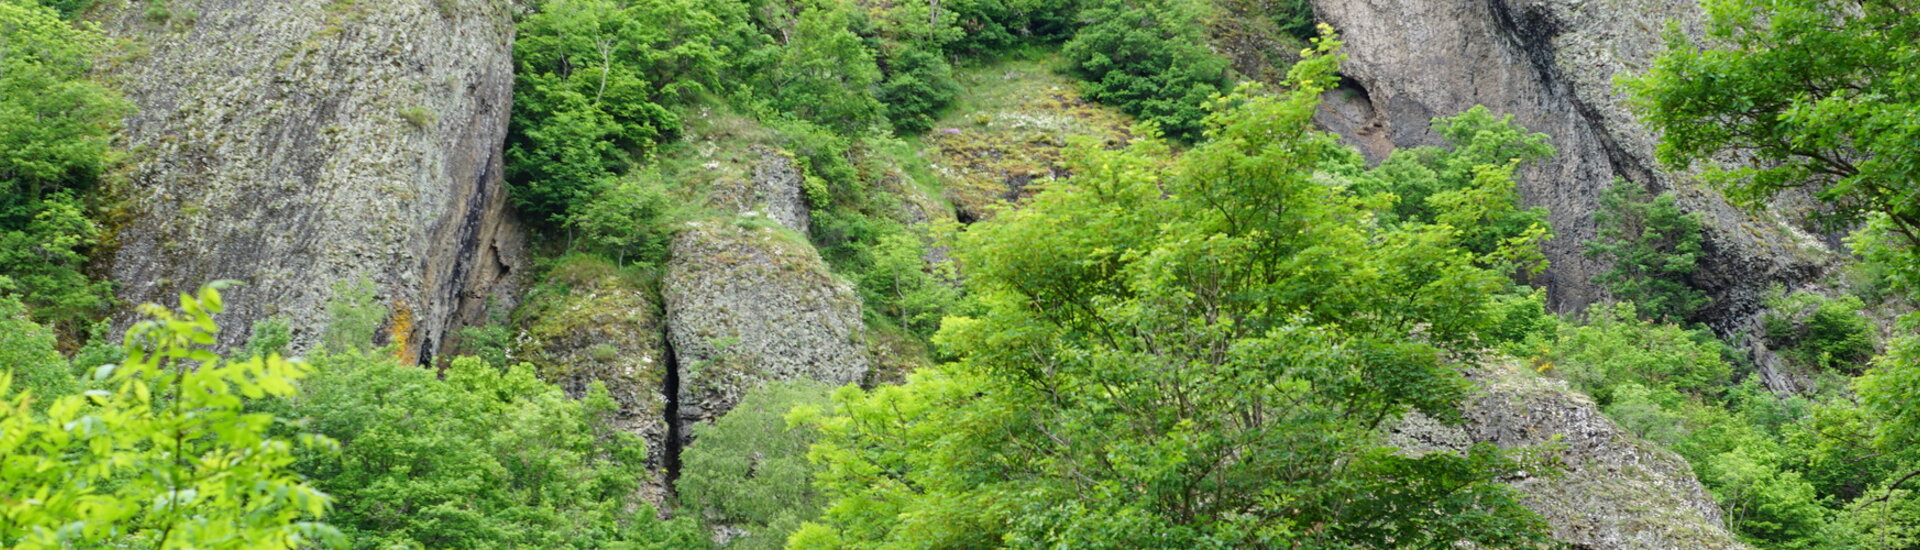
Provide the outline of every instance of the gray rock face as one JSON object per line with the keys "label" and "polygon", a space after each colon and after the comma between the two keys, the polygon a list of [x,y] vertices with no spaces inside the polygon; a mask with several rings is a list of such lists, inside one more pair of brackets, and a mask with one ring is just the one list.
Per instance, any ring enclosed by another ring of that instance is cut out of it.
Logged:
{"label": "gray rock face", "polygon": [[1597,232],[1593,217],[1601,192],[1619,177],[1659,190],[1677,190],[1682,206],[1705,217],[1707,254],[1694,282],[1714,297],[1704,316],[1723,336],[1740,332],[1760,309],[1761,293],[1770,283],[1798,284],[1816,277],[1830,260],[1816,239],[1782,221],[1742,212],[1682,174],[1667,173],[1654,162],[1655,137],[1628,111],[1626,93],[1613,85],[1616,76],[1642,73],[1665,43],[1660,37],[1670,20],[1697,29],[1700,10],[1694,0],[1313,0],[1317,14],[1337,28],[1346,44],[1345,87],[1331,91],[1319,119],[1323,126],[1345,136],[1376,162],[1397,147],[1442,145],[1441,137],[1430,131],[1430,120],[1483,104],[1496,113],[1513,114],[1519,124],[1550,136],[1559,156],[1524,170],[1518,176],[1520,193],[1527,205],[1548,207],[1557,237],[1544,248],[1551,265],[1544,276],[1551,308],[1570,313],[1605,298],[1606,291],[1593,280],[1609,267],[1581,253]]}
{"label": "gray rock face", "polygon": [[711,420],[730,410],[747,390],[767,381],[807,379],[838,385],[861,382],[869,371],[860,301],[851,286],[829,274],[817,251],[793,235],[768,227],[742,227],[742,222],[720,219],[692,223],[676,236],[662,292],[666,307],[667,335],[679,372],[677,391],[679,418],[684,425]]}
{"label": "gray rock face", "polygon": [[709,197],[716,208],[744,215],[765,217],[791,230],[805,234],[809,231],[810,215],[804,185],[804,176],[791,154],[765,145],[752,145],[747,148],[748,156],[754,159],[743,178],[717,178]]}
{"label": "gray rock face", "polygon": [[393,2],[170,0],[165,19],[148,14],[146,3],[131,2],[102,11],[108,33],[141,43],[141,53],[110,71],[139,111],[127,121],[125,139],[135,161],[123,197],[133,211],[106,263],[129,303],[163,300],[213,279],[236,279],[248,285],[233,292],[220,343],[230,346],[243,342],[253,321],[279,315],[292,323],[296,351],[317,340],[334,283],[364,277],[378,284],[381,299],[397,313],[386,333],[413,358],[430,360],[459,326],[480,319],[490,296],[510,302],[508,287],[521,260],[519,229],[506,212],[499,157],[507,125],[512,81],[510,4],[478,0]]}
{"label": "gray rock face", "polygon": [[1638,438],[1602,415],[1589,398],[1568,388],[1565,383],[1528,374],[1511,365],[1494,365],[1470,373],[1483,388],[1463,404],[1466,423],[1449,427],[1424,416],[1410,415],[1389,437],[1389,444],[1414,454],[1444,450],[1463,450],[1477,443],[1491,443],[1503,448],[1543,445],[1560,436],[1555,456],[1568,470],[1556,476],[1522,477],[1506,481],[1520,493],[1526,506],[1543,516],[1557,539],[1585,548],[1600,550],[1655,549],[1746,549],[1724,528],[1720,511],[1683,458]]}

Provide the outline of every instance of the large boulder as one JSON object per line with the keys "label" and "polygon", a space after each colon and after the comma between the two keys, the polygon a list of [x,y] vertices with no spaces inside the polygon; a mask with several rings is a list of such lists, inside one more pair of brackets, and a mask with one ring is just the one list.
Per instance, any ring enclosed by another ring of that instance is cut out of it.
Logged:
{"label": "large boulder", "polygon": [[128,303],[162,300],[210,280],[235,279],[248,284],[233,291],[220,342],[229,347],[245,340],[250,323],[273,316],[291,321],[295,351],[312,346],[326,320],[325,307],[336,283],[364,278],[377,284],[379,295],[396,313],[385,334],[408,359],[431,360],[460,325],[482,319],[489,300],[511,301],[506,290],[521,260],[519,230],[506,211],[500,163],[513,85],[511,3],[475,0],[394,2],[171,0],[163,4],[120,1],[98,11],[108,33],[137,43],[138,52],[109,71],[139,111],[126,121],[125,142],[132,152],[129,179],[120,193],[130,211],[105,262]]}
{"label": "large boulder", "polygon": [[1547,445],[1552,458],[1567,469],[1556,474],[1522,476],[1506,481],[1521,494],[1523,503],[1546,520],[1555,538],[1581,548],[1597,550],[1712,549],[1747,548],[1725,529],[1720,510],[1682,457],[1641,439],[1604,416],[1589,398],[1569,388],[1564,382],[1534,375],[1510,363],[1476,368],[1469,373],[1481,387],[1462,406],[1466,422],[1452,427],[1415,413],[1405,418],[1389,437],[1389,444],[1409,453],[1464,450],[1477,443],[1490,443],[1506,449]]}
{"label": "large boulder", "polygon": [[756,218],[720,218],[691,223],[676,235],[662,290],[666,314],[668,341],[679,375],[668,391],[676,391],[681,426],[715,419],[735,406],[746,391],[768,381],[804,379],[836,385],[863,382],[869,369],[860,299],[850,285],[829,273],[818,252],[801,237]]}
{"label": "large boulder", "polygon": [[[1748,331],[1762,306],[1762,292],[1772,283],[1794,286],[1816,279],[1834,260],[1820,240],[1781,216],[1741,212],[1685,175],[1666,172],[1654,159],[1656,138],[1629,110],[1627,93],[1615,85],[1616,77],[1643,73],[1663,46],[1668,22],[1677,22],[1684,32],[1698,32],[1701,13],[1696,0],[1313,0],[1317,15],[1337,28],[1346,44],[1345,85],[1329,93],[1318,120],[1378,161],[1395,148],[1443,144],[1429,122],[1480,105],[1514,117],[1518,123],[1549,136],[1560,154],[1518,173],[1519,190],[1527,205],[1548,207],[1556,236],[1543,250],[1552,264],[1543,276],[1552,308],[1571,313],[1606,298],[1606,290],[1594,280],[1609,266],[1583,254],[1585,243],[1598,234],[1593,217],[1602,191],[1620,177],[1659,191],[1676,190],[1682,207],[1705,218],[1706,254],[1693,282],[1714,298],[1701,317],[1724,336]],[[1768,382],[1783,390],[1782,377],[1768,372]]]}

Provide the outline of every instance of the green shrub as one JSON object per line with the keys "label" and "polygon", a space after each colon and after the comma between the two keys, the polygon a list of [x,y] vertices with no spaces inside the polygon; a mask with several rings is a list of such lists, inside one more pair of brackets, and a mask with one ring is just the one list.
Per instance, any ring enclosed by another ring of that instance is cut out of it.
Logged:
{"label": "green shrub", "polygon": [[1613,401],[1615,388],[1630,382],[1654,389],[1668,389],[1696,396],[1717,395],[1726,385],[1733,370],[1724,358],[1725,346],[1708,333],[1674,325],[1642,320],[1632,304],[1594,305],[1586,311],[1585,323],[1566,323],[1545,347],[1549,349],[1550,369],[1605,405]]}
{"label": "green shrub", "polygon": [[1690,277],[1697,269],[1702,252],[1703,240],[1699,217],[1680,210],[1671,191],[1651,198],[1640,184],[1621,179],[1603,193],[1595,217],[1600,230],[1597,238],[1587,243],[1586,255],[1610,261],[1614,266],[1597,279],[1617,298],[1635,304],[1639,313],[1651,319],[1673,322],[1686,321],[1710,301],[1705,292],[1691,285]]}
{"label": "green shrub", "polygon": [[323,350],[337,353],[368,350],[374,347],[379,330],[387,321],[390,310],[378,301],[374,284],[368,279],[362,277],[351,281],[343,280],[332,286],[333,297],[328,300],[328,320],[323,331],[321,345]]}
{"label": "green shrub", "polygon": [[566,222],[567,226],[578,231],[586,249],[607,255],[620,265],[634,262],[644,265],[656,265],[667,258],[671,239],[671,225],[678,219],[679,205],[657,178],[649,173],[623,178],[584,202],[575,205]]}
{"label": "green shrub", "polygon": [[1144,121],[1156,123],[1165,135],[1188,143],[1200,140],[1210,100],[1228,90],[1228,60],[1207,48],[1200,3],[1171,0],[1091,0],[1082,18],[1093,23],[1080,29],[1062,50],[1074,74],[1086,82],[1086,96],[1096,101],[1112,104]]}
{"label": "green shrub", "polygon": [[12,394],[0,395],[8,400],[20,392],[31,392],[35,409],[42,408],[55,398],[75,393],[80,385],[69,369],[68,361],[56,350],[56,340],[51,330],[30,320],[22,303],[4,292],[0,292],[0,373],[11,374],[13,382]]}
{"label": "green shrub", "polygon": [[[1519,167],[1551,157],[1555,152],[1544,134],[1534,133],[1514,123],[1511,115],[1497,116],[1481,105],[1457,115],[1433,120],[1433,130],[1447,141],[1447,146],[1400,149],[1356,181],[1356,191],[1365,194],[1390,194],[1396,199],[1386,219],[1397,222],[1420,223],[1442,223],[1468,209],[1478,210],[1485,223],[1455,224],[1468,250],[1486,256],[1505,242],[1537,232],[1537,238],[1548,238],[1549,226],[1545,208],[1522,208],[1510,174]],[[1540,267],[1544,262],[1543,256],[1519,261],[1513,267]]]}
{"label": "green shrub", "polygon": [[724,548],[746,550],[775,550],[783,548],[788,534],[805,521],[813,520],[821,511],[822,499],[812,480],[818,469],[806,456],[817,435],[813,429],[790,425],[784,418],[797,406],[823,410],[831,408],[828,386],[809,382],[773,383],[748,392],[737,407],[711,424],[696,426],[694,443],[683,452],[681,476],[676,484],[683,511],[711,525],[744,529],[746,534],[729,542]]}
{"label": "green shrub", "polygon": [[340,441],[338,453],[306,454],[296,466],[312,483],[337,499],[329,520],[352,538],[354,548],[602,548],[637,542],[640,548],[701,548],[706,537],[690,521],[662,522],[637,493],[646,476],[644,446],[635,436],[613,429],[610,418],[617,406],[601,384],[594,384],[584,400],[569,399],[558,387],[538,380],[527,364],[500,370],[472,357],[455,358],[443,373],[402,364],[388,353],[323,354],[314,360],[316,372],[299,395],[275,405],[286,416],[302,419],[301,426]]}
{"label": "green shrub", "polygon": [[887,58],[886,76],[879,89],[879,100],[885,104],[887,117],[897,134],[917,134],[928,131],[940,112],[951,102],[959,90],[959,86],[953,78],[951,68],[946,59],[937,52],[906,45]]}
{"label": "green shrub", "polygon": [[1776,287],[1766,301],[1768,311],[1763,317],[1763,327],[1770,347],[1783,350],[1783,354],[1801,366],[1855,373],[1865,369],[1866,363],[1875,353],[1872,323],[1859,313],[1866,307],[1860,298],[1850,295],[1833,298],[1807,292],[1787,293]]}

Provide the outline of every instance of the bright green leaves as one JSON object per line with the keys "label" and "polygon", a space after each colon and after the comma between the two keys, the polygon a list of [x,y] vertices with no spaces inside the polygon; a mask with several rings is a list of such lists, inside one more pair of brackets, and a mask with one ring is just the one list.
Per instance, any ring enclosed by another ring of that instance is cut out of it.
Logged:
{"label": "bright green leaves", "polygon": [[808,458],[809,449],[820,432],[787,422],[788,411],[802,409],[797,419],[814,418],[830,410],[829,386],[810,382],[773,383],[747,392],[737,407],[711,424],[696,425],[696,443],[683,453],[681,470],[676,485],[681,504],[676,513],[686,517],[697,518],[712,526],[738,528],[745,532],[729,541],[725,548],[740,550],[776,550],[785,546],[787,535],[820,513],[823,499],[812,481],[817,468]]}
{"label": "bright green leaves", "polygon": [[[286,439],[269,436],[275,417],[245,409],[249,400],[293,395],[295,382],[309,373],[307,365],[272,355],[239,361],[225,360],[209,350],[216,327],[211,317],[223,309],[217,284],[181,298],[178,311],[147,304],[141,310],[151,318],[135,325],[126,335],[127,356],[122,364],[96,369],[89,382],[101,388],[54,401],[42,415],[29,411],[26,397],[10,397],[0,412],[0,453],[8,457],[0,471],[0,493],[19,496],[0,505],[0,543],[19,548],[62,548],[124,543],[157,548],[292,548],[339,540],[337,530],[309,521],[327,512],[332,500],[291,471],[297,447],[326,451],[337,447],[331,439],[307,435]],[[0,386],[12,385],[13,375],[0,375]]]}
{"label": "bright green leaves", "polygon": [[784,47],[778,49],[766,70],[750,76],[759,92],[770,99],[770,106],[777,111],[847,134],[860,134],[883,122],[884,109],[874,95],[882,78],[871,51],[853,29],[858,12],[849,4],[827,3],[831,6],[806,8],[799,13]]}
{"label": "bright green leaves", "polygon": [[[1674,166],[1704,163],[1723,151],[1739,151],[1746,167],[1716,168],[1714,179],[1737,201],[1756,206],[1787,189],[1805,188],[1832,206],[1839,221],[1852,221],[1869,212],[1883,212],[1910,231],[1920,227],[1920,197],[1912,194],[1920,169],[1914,150],[1920,138],[1920,47],[1920,22],[1906,1],[1852,3],[1829,0],[1720,0],[1706,3],[1709,22],[1705,39],[1695,43],[1676,33],[1669,40],[1672,49],[1658,59],[1649,75],[1631,83],[1647,121],[1664,134],[1660,157]],[[1920,244],[1909,236],[1905,246]]]}
{"label": "bright green leaves", "polygon": [[1481,255],[1483,264],[1506,269],[1536,272],[1545,267],[1545,260],[1531,244],[1552,238],[1544,208],[1521,209],[1512,174],[1519,166],[1543,160],[1556,153],[1543,134],[1532,133],[1512,122],[1512,116],[1497,117],[1483,107],[1477,106],[1454,117],[1434,120],[1434,130],[1450,143],[1448,148],[1423,147],[1396,150],[1390,157],[1358,179],[1355,186],[1361,194],[1390,193],[1394,201],[1387,217],[1389,221],[1437,224],[1451,228],[1467,249]]}
{"label": "bright green leaves", "polygon": [[[793,534],[793,548],[1053,547],[1378,547],[1475,541],[1489,546],[1524,547],[1543,541],[1536,521],[1494,477],[1527,467],[1490,448],[1409,458],[1379,447],[1379,430],[1411,409],[1450,419],[1468,384],[1443,356],[1471,352],[1497,323],[1495,297],[1512,287],[1505,274],[1488,268],[1454,228],[1430,223],[1378,223],[1385,201],[1351,192],[1361,160],[1311,124],[1319,93],[1334,83],[1338,42],[1328,37],[1292,72],[1293,88],[1275,95],[1241,94],[1219,101],[1204,143],[1178,157],[1161,141],[1146,138],[1122,150],[1082,148],[1073,164],[1074,178],[1052,184],[1021,207],[968,227],[952,248],[981,307],[977,315],[949,318],[934,341],[960,361],[917,373],[903,386],[838,394],[839,413],[799,417],[825,432],[814,451],[831,504],[823,518]],[[1504,170],[1482,170],[1478,186],[1499,190]],[[1464,209],[1476,221],[1492,208]]]}

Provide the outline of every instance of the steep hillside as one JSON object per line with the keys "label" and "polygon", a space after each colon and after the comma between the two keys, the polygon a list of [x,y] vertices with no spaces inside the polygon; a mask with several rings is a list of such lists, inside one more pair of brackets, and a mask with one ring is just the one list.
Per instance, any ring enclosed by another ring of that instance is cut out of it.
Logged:
{"label": "steep hillside", "polygon": [[177,0],[163,4],[119,3],[96,14],[113,36],[132,40],[136,52],[110,71],[137,109],[126,125],[125,144],[133,152],[131,177],[120,193],[129,210],[106,262],[127,303],[160,301],[213,279],[241,280],[220,341],[230,347],[246,340],[250,324],[270,317],[289,321],[296,351],[317,341],[334,285],[364,278],[377,283],[380,300],[398,312],[386,333],[407,360],[431,361],[459,326],[482,319],[489,300],[511,301],[510,283],[522,261],[519,228],[506,208],[500,170],[511,88],[511,5],[492,1],[397,2]]}

